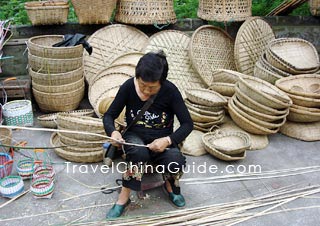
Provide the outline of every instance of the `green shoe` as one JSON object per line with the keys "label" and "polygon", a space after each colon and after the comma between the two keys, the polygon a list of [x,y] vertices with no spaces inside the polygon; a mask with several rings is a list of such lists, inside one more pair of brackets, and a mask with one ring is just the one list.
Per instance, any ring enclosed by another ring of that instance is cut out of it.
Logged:
{"label": "green shoe", "polygon": [[106,216],[107,219],[111,219],[120,217],[123,213],[126,207],[130,204],[131,200],[129,199],[124,205],[114,204],[112,208],[109,211]]}
{"label": "green shoe", "polygon": [[169,199],[174,206],[180,208],[184,207],[186,203],[184,198],[182,194],[175,194],[172,192],[168,192],[166,188],[166,186],[164,183],[163,188],[164,190],[167,195],[168,195]]}

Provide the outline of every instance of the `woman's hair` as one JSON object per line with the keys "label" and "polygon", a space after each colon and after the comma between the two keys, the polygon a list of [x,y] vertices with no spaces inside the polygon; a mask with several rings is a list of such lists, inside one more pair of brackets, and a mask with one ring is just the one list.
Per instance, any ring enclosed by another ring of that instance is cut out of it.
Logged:
{"label": "woman's hair", "polygon": [[168,63],[165,55],[164,53],[161,49],[158,53],[150,52],[141,57],[136,67],[136,78],[141,78],[143,81],[148,82],[153,82],[160,81],[160,84],[161,83],[166,80],[168,72]]}

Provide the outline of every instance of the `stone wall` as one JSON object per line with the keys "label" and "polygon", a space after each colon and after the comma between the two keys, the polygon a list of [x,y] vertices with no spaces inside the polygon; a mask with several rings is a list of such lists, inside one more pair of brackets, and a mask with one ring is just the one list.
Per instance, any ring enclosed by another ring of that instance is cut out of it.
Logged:
{"label": "stone wall", "polygon": [[[53,26],[18,26],[12,28],[13,36],[4,48],[4,56],[12,56],[12,58],[1,61],[3,73],[0,76],[1,78],[14,76],[28,78],[27,65],[27,51],[25,42],[31,37],[39,35],[58,34],[66,34],[81,33],[89,36],[97,30],[107,25],[91,25],[65,24],[67,25]],[[320,53],[320,17],[299,17],[287,16],[285,17],[264,17],[264,19],[270,23],[277,37],[298,37],[309,41],[314,44]],[[172,29],[184,31],[191,35],[194,30],[203,25],[209,22],[198,19],[183,19],[185,20],[180,20],[175,24],[169,26],[163,29]],[[243,22],[235,22],[226,25],[225,29],[231,36],[235,38],[237,32],[242,23]],[[135,26],[150,36],[160,30],[152,26]]]}

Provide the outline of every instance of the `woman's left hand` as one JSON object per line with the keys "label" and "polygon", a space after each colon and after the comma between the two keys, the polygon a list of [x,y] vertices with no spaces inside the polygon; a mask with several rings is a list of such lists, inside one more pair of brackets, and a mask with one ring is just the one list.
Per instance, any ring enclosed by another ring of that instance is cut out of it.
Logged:
{"label": "woman's left hand", "polygon": [[155,139],[153,142],[147,145],[150,150],[156,152],[163,152],[165,149],[166,148],[170,145],[167,138],[166,137],[162,137],[162,138]]}

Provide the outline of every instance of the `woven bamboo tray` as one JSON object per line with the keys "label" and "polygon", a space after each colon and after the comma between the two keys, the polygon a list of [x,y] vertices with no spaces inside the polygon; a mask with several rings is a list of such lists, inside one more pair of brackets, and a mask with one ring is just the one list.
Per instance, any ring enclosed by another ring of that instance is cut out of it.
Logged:
{"label": "woven bamboo tray", "polygon": [[[63,148],[66,150],[76,152],[84,152],[87,150],[84,149],[89,148],[87,151],[96,151],[100,150],[102,148],[103,143],[108,142],[105,140],[98,141],[94,141],[80,140],[76,139],[65,136],[60,133],[58,133],[58,135],[62,144],[69,145],[71,146],[67,148]],[[100,149],[96,149],[99,148],[101,148]]]}
{"label": "woven bamboo tray", "polygon": [[209,138],[206,138],[211,140],[211,144],[214,149],[228,155],[233,154],[239,154],[245,151],[250,149],[251,144],[251,140],[249,135],[247,133],[243,132],[223,132],[219,130],[215,130],[217,131],[207,133],[205,136]]}
{"label": "woven bamboo tray", "polygon": [[144,48],[148,41],[148,36],[136,28],[126,25],[117,24],[104,27],[98,30],[93,34],[89,37],[88,41],[95,51],[89,56],[85,51],[83,61],[84,67],[85,77],[89,84],[90,85],[93,77],[97,74],[96,73],[109,66],[114,59],[123,54],[129,52],[141,52]]}
{"label": "woven bamboo tray", "polygon": [[215,149],[212,144],[214,140],[214,138],[209,134],[211,133],[206,133],[202,136],[202,140],[204,144],[206,151],[215,157],[222,160],[227,161],[243,160],[246,156],[246,152],[238,153],[240,154],[229,155],[222,153],[222,152]]}
{"label": "woven bamboo tray", "polygon": [[[239,80],[239,77],[247,76],[239,72],[231,70],[221,69],[219,69],[212,73],[212,81],[213,83],[218,82],[220,82],[234,84]],[[211,85],[210,83],[209,86]]]}
{"label": "woven bamboo tray", "polygon": [[253,75],[254,67],[256,62],[265,51],[269,42],[275,39],[275,36],[271,27],[267,22],[262,19],[258,17],[253,17],[248,19],[243,23],[238,31],[235,42],[234,53],[235,62],[237,71],[241,72],[247,75]]}
{"label": "woven bamboo tray", "polygon": [[192,102],[198,104],[212,107],[213,106],[225,106],[227,103],[227,101],[225,97],[224,97],[220,94],[214,91],[207,89],[203,89],[199,88],[201,89],[189,89],[185,91],[187,98]]}
{"label": "woven bamboo tray", "polygon": [[234,95],[235,91],[235,84],[225,83],[218,82],[214,82],[210,84],[209,89],[219,93],[220,94],[224,96],[226,96],[230,97]]}
{"label": "woven bamboo tray", "polygon": [[[48,128],[57,128],[57,122],[56,124],[57,115],[60,113],[52,113],[50,114],[45,114],[37,117],[38,120],[41,126]],[[92,109],[80,109],[82,110],[67,111],[61,113],[77,116],[93,116],[94,114],[94,110]]]}
{"label": "woven bamboo tray", "polygon": [[[187,99],[184,99],[184,101],[187,107],[192,109],[193,108],[199,109],[200,111],[205,110],[203,111],[208,111],[212,112],[216,114],[217,113],[219,113],[224,110],[224,106],[208,106],[196,104]],[[197,112],[199,111],[194,110]]]}
{"label": "woven bamboo tray", "polygon": [[319,70],[320,63],[318,54],[316,49],[313,44],[305,40],[298,38],[281,38],[270,41],[266,53],[266,57],[269,62],[274,66],[284,71],[294,74],[300,74],[313,73]]}
{"label": "woven bamboo tray", "polygon": [[117,0],[107,0],[109,1],[101,0],[96,0],[92,1],[84,0],[71,0],[72,4],[74,7],[75,12],[78,18],[80,24],[105,24],[109,23],[110,20],[114,10],[115,9]]}
{"label": "woven bamboo tray", "polygon": [[[12,137],[12,130],[7,128],[0,128],[0,143],[6,145],[11,145]],[[8,151],[10,149],[8,148],[2,147],[5,148],[3,149]]]}
{"label": "woven bamboo tray", "polygon": [[110,73],[106,72],[109,70],[102,70],[92,84],[89,87],[88,95],[91,106],[95,109],[96,112],[98,112],[98,105],[97,107],[98,98],[102,96],[102,94],[107,92],[112,89],[117,91],[113,93],[116,94],[116,93],[122,84],[127,80],[131,78],[132,78],[129,74],[121,73]]}
{"label": "woven bamboo tray", "polygon": [[298,75],[285,78],[283,78],[275,83],[276,86],[282,90],[286,92],[291,94],[300,96],[305,97],[320,99],[320,75],[312,74],[305,74],[301,75]]}
{"label": "woven bamboo tray", "polygon": [[282,78],[284,77],[272,71],[268,70],[268,68],[264,67],[260,60],[256,62],[254,69],[254,76],[270,83],[274,85],[277,80]]}
{"label": "woven bamboo tray", "polygon": [[280,132],[285,135],[299,140],[308,141],[320,141],[320,132],[319,128],[320,126],[320,122],[308,123],[300,123],[287,121],[281,128]]}
{"label": "woven bamboo tray", "polygon": [[[70,138],[78,140],[91,141],[103,141],[106,139],[99,136],[94,135],[80,134],[75,133],[59,132],[59,136],[60,135]],[[65,128],[61,126],[58,125],[58,129],[61,130],[67,130],[74,131],[68,128]],[[102,135],[106,136],[105,135],[105,131],[95,131],[94,133]]]}
{"label": "woven bamboo tray", "polygon": [[64,36],[62,35],[44,35],[40,36],[35,36],[28,39],[27,44],[28,49],[31,54],[35,56],[47,58],[61,59],[76,58],[82,57],[83,53],[83,46],[79,44],[79,45],[74,46],[62,47],[53,47],[53,45],[64,40]]}
{"label": "woven bamboo tray", "polygon": [[60,113],[57,116],[57,125],[70,130],[80,131],[93,132],[103,133],[104,129],[102,120],[101,119],[85,116],[76,116],[68,114]]}
{"label": "woven bamboo tray", "polygon": [[31,77],[33,82],[35,82],[40,85],[48,85],[52,86],[68,84],[77,81],[83,77],[83,67],[79,67],[78,69],[68,72],[55,74],[51,73],[39,73],[35,71],[32,70],[32,68],[29,68],[29,74]]}
{"label": "woven bamboo tray", "polygon": [[194,112],[189,109],[189,112],[191,117],[194,122],[206,123],[211,122],[217,122],[224,118],[224,111],[222,114],[214,116],[208,116],[200,114],[196,112]]}
{"label": "woven bamboo tray", "polygon": [[[101,150],[94,152],[85,152],[81,153],[77,152],[73,152],[67,151],[62,148],[55,148],[55,153],[62,158],[73,162],[80,162],[87,163],[98,162],[102,161],[103,155],[103,151]],[[50,143],[52,147],[61,146],[61,144],[58,136],[57,133],[53,133],[51,136],[50,141]]]}
{"label": "woven bamboo tray", "polygon": [[294,75],[287,72],[275,67],[270,63],[267,61],[266,57],[266,53],[263,53],[260,59],[259,60],[259,61],[263,66],[265,68],[268,70],[273,72],[281,76],[286,77]]}
{"label": "woven bamboo tray", "polygon": [[288,113],[288,108],[287,108],[283,110],[275,109],[262,104],[261,104],[250,97],[248,96],[240,90],[238,86],[235,86],[235,94],[239,101],[246,106],[259,112],[262,113],[275,116],[283,115]]}
{"label": "woven bamboo tray", "polygon": [[190,37],[184,33],[180,31],[172,30],[167,30],[156,33],[149,38],[148,44],[145,49],[145,52],[156,52],[160,50],[163,50],[167,57],[168,64],[170,69],[168,72],[168,76],[167,79],[174,83],[180,91],[183,97],[185,97],[184,90],[191,88],[204,88],[205,85],[198,74],[193,68],[188,53],[189,45],[190,41]]}
{"label": "woven bamboo tray", "polygon": [[197,13],[198,17],[204,20],[208,20],[225,22],[230,21],[242,21],[251,16],[252,12],[251,14],[252,1],[248,0],[222,0],[224,1],[216,0],[199,0],[199,4]]}
{"label": "woven bamboo tray", "polygon": [[273,134],[278,132],[279,128],[273,129],[269,129],[262,126],[260,126],[248,119],[243,116],[237,112],[237,111],[234,107],[234,105],[232,101],[229,101],[228,107],[228,111],[232,119],[239,127],[248,132],[254,134],[262,135],[266,135]]}
{"label": "woven bamboo tray", "polygon": [[287,116],[289,112],[289,111],[282,115],[272,115],[266,114],[256,111],[256,110],[249,107],[248,107],[240,102],[240,99],[239,101],[236,95],[231,98],[236,107],[237,107],[242,111],[251,116],[257,119],[267,122],[273,122],[281,120]]}
{"label": "woven bamboo tray", "polygon": [[28,17],[32,24],[33,25],[44,25],[61,24],[65,24],[67,21],[67,19],[69,11],[69,6],[67,1],[53,1],[49,0],[51,1],[37,1],[25,2],[24,6],[27,12]]}
{"label": "woven bamboo tray", "polygon": [[177,19],[175,14],[173,0],[160,0],[156,1],[144,0],[119,0],[117,3],[117,9],[115,17],[116,21],[127,24],[141,24],[145,25],[164,24],[175,23]]}
{"label": "woven bamboo tray", "polygon": [[240,115],[249,120],[257,125],[271,130],[276,129],[282,126],[286,121],[286,117],[282,117],[282,118],[276,121],[270,122],[262,120],[248,114],[244,111],[243,111],[238,107],[237,106],[234,101],[234,99],[233,97],[229,102],[229,106],[232,105],[232,108]]}
{"label": "woven bamboo tray", "polygon": [[48,74],[62,73],[67,72],[73,71],[81,67],[82,65],[82,57],[77,58],[59,59],[46,58],[35,56],[29,53],[28,56],[28,63],[32,69],[33,70],[42,73],[44,72]]}
{"label": "woven bamboo tray", "polygon": [[76,90],[71,92],[65,93],[47,93],[38,91],[35,89],[33,89],[33,94],[38,105],[41,111],[46,112],[68,111],[74,110],[79,107],[80,101],[83,99],[85,87],[83,84],[83,86]]}
{"label": "woven bamboo tray", "polygon": [[303,107],[318,108],[320,107],[320,99],[311,98],[307,97],[300,96],[288,93],[288,95],[292,100],[295,105],[298,105]]}
{"label": "woven bamboo tray", "polygon": [[111,65],[119,65],[128,64],[136,66],[138,63],[140,59],[144,54],[141,52],[130,52],[123,54],[114,59],[111,63]]}
{"label": "woven bamboo tray", "polygon": [[320,14],[320,0],[309,0],[310,11],[313,16],[319,16]]}
{"label": "woven bamboo tray", "polygon": [[289,121],[298,122],[302,122],[307,123],[312,122],[316,122],[320,121],[320,112],[313,112],[300,109],[291,107],[290,110],[289,114],[287,117],[287,118]]}
{"label": "woven bamboo tray", "polygon": [[195,30],[191,38],[189,50],[189,56],[191,60],[192,65],[199,74],[208,87],[212,82],[212,74],[218,69],[224,69],[235,70],[234,55],[234,40],[226,32],[219,28],[211,25],[204,25]]}
{"label": "woven bamboo tray", "polygon": [[32,81],[32,84],[33,88],[41,92],[52,93],[64,93],[71,92],[80,88],[85,85],[84,81],[84,77],[83,77],[78,80],[74,82],[68,84],[58,85],[54,86],[37,84],[35,81]]}
{"label": "woven bamboo tray", "polygon": [[271,107],[271,108],[280,109],[289,108],[292,103],[291,99],[290,99],[286,93],[279,89],[275,86],[267,82],[257,78],[253,77],[243,77],[245,78],[240,78],[240,79],[236,86],[238,86],[242,92],[251,97],[258,102],[264,105]]}

